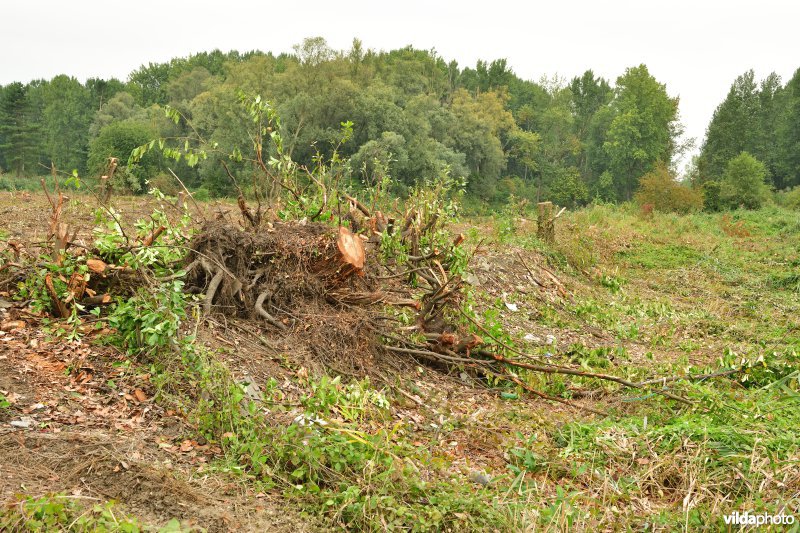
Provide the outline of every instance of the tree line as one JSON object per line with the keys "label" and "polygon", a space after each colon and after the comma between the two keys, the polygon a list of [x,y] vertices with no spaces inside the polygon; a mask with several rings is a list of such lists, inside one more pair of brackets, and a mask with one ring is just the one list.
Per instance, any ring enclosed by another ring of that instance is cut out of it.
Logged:
{"label": "tree line", "polygon": [[[595,200],[622,201],[633,198],[643,176],[664,170],[674,178],[670,167],[687,146],[680,145],[679,101],[641,65],[628,68],[613,83],[589,71],[570,80],[521,80],[503,58],[463,68],[433,52],[409,47],[386,52],[367,49],[356,39],[349,50],[335,51],[321,38],[309,38],[288,54],[223,52],[218,50],[140,67],[125,80],[93,78],[82,83],[69,75],[0,87],[0,169],[13,177],[45,174],[50,166],[88,176],[100,176],[112,155],[121,161],[120,175],[132,192],[144,190],[147,182],[163,183],[169,166],[190,186],[219,196],[232,193],[232,176],[245,179],[250,169],[232,160],[226,167],[212,157],[194,166],[170,161],[154,150],[130,167],[125,164],[132,149],[157,138],[182,138],[190,133],[231,154],[248,141],[249,118],[240,101],[241,93],[260,95],[276,106],[285,151],[297,162],[311,166],[317,154],[332,151],[343,123],[352,122],[352,136],[338,151],[349,159],[351,180],[368,185],[383,175],[392,175],[395,192],[402,195],[410,187],[447,169],[453,176],[465,178],[469,197],[485,203],[503,203],[511,196],[533,200],[549,200],[572,207]],[[728,161],[747,151],[766,166],[766,174],[776,188],[800,184],[797,140],[800,136],[800,72],[784,87],[774,74],[756,86],[751,72],[740,78],[715,114],[692,174],[692,184],[712,191],[723,179]],[[162,110],[167,105],[178,113],[181,120],[171,121]]]}

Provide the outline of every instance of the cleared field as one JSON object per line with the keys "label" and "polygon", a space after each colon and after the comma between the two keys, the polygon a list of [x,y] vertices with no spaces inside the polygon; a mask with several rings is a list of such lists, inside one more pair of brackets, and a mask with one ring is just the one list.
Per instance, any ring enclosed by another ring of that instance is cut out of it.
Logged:
{"label": "cleared field", "polygon": [[[516,383],[477,372],[469,360],[447,366],[413,358],[385,359],[359,349],[341,353],[340,361],[318,357],[309,339],[316,328],[345,315],[303,315],[285,332],[260,320],[199,312],[202,302],[180,320],[180,335],[194,338],[183,358],[124,351],[115,344],[112,324],[79,331],[13,302],[16,278],[8,282],[3,322],[22,321],[0,335],[0,490],[5,501],[17,501],[19,493],[54,505],[74,519],[95,503],[116,500],[121,511],[138,523],[213,530],[326,529],[332,526],[360,529],[529,530],[619,529],[658,530],[724,528],[723,515],[738,512],[800,515],[800,408],[798,356],[800,345],[800,220],[795,212],[774,208],[720,215],[642,215],[634,208],[597,206],[566,214],[558,220],[555,245],[547,246],[535,238],[535,224],[520,217],[461,221],[451,229],[463,233],[469,254],[464,326],[522,366],[509,369]],[[0,196],[1,235],[6,253],[20,245],[31,258],[47,238],[49,205],[42,194]],[[91,199],[75,196],[66,206],[65,216],[88,248],[96,226]],[[147,197],[119,199],[116,209],[126,228],[161,205],[168,218],[179,218],[165,203]],[[10,504],[0,516],[0,525],[17,527],[26,516],[51,512],[36,502]],[[203,216],[211,220],[237,213],[234,205],[206,203]],[[85,515],[107,529],[119,528],[101,510]],[[569,369],[572,373],[542,372],[539,367]],[[610,375],[636,387],[602,378]]]}

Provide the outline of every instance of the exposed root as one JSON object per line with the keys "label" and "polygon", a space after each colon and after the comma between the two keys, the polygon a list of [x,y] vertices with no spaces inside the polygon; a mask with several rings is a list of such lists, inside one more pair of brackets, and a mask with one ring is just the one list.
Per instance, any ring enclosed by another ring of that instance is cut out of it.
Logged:
{"label": "exposed root", "polygon": [[270,293],[266,291],[261,292],[255,302],[255,309],[258,315],[262,317],[270,324],[277,328],[285,331],[287,328],[285,325],[274,317],[264,309],[263,304],[266,298],[270,297]]}
{"label": "exposed root", "polygon": [[224,274],[223,270],[218,270],[212,279],[207,290],[204,301],[204,311],[206,315],[210,314],[212,306],[212,304],[218,288],[223,280]]}

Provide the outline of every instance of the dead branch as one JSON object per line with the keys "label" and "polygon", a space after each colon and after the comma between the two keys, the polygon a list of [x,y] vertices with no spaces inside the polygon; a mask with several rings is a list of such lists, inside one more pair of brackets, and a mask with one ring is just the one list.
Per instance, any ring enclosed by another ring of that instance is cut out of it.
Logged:
{"label": "dead branch", "polygon": [[515,376],[506,375],[502,377],[505,377],[509,379],[526,391],[534,395],[549,401],[551,401],[563,404],[575,409],[582,410],[598,415],[606,417],[609,414],[590,407],[575,403],[565,399],[545,394],[531,387],[523,382]]}
{"label": "dead branch", "polygon": [[368,208],[362,204],[359,200],[345,193],[341,194],[360,211],[365,217],[369,218],[372,216]]}
{"label": "dead branch", "polygon": [[101,294],[84,298],[80,303],[85,306],[101,306],[110,304],[113,301],[111,295],[107,293]]}
{"label": "dead branch", "polygon": [[183,189],[186,195],[189,197],[197,211],[198,215],[201,219],[204,219],[203,212],[199,205],[192,194],[187,188],[179,177],[168,167],[168,170],[172,176],[176,179]]}
{"label": "dead branch", "polygon": [[704,380],[727,376],[743,372],[745,369],[743,366],[738,368],[706,374],[699,374],[679,376],[675,376],[655,378],[637,383],[639,386],[644,387],[649,385],[664,384],[680,381],[704,381]]}
{"label": "dead branch", "polygon": [[153,229],[142,241],[142,246],[147,247],[151,246],[156,239],[167,229],[163,225]]}

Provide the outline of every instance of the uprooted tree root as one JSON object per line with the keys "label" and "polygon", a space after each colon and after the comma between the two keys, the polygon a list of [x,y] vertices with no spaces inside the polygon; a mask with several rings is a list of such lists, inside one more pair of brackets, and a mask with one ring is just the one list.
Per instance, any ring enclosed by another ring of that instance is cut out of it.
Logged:
{"label": "uprooted tree root", "polygon": [[[460,309],[463,284],[460,276],[450,274],[445,252],[437,250],[409,258],[402,266],[394,259],[381,259],[379,238],[365,239],[340,226],[338,230],[322,223],[278,222],[256,231],[245,231],[233,225],[209,221],[190,243],[186,278],[187,290],[204,294],[203,306],[206,313],[218,313],[263,321],[296,349],[305,348],[314,361],[337,372],[380,375],[384,366],[398,368],[417,361],[439,369],[466,369],[478,377],[510,382],[536,396],[596,414],[606,414],[592,408],[534,390],[517,376],[515,369],[544,373],[586,377],[613,382],[628,388],[645,389],[656,381],[635,383],[613,376],[529,361],[531,357],[502,342]],[[410,307],[414,312],[413,325],[401,325],[391,308]],[[663,389],[653,392],[683,403],[691,402]],[[461,246],[464,237],[456,236],[451,247]],[[482,337],[469,332],[478,330]]]}
{"label": "uprooted tree root", "polygon": [[382,326],[384,305],[420,305],[396,287],[389,287],[386,280],[380,280],[380,268],[373,253],[354,258],[347,245],[357,250],[364,245],[353,240],[359,238],[343,228],[339,230],[320,223],[287,223],[274,223],[256,232],[247,232],[229,224],[207,223],[191,242],[187,265],[186,285],[189,290],[204,294],[203,307],[206,313],[214,312],[262,321],[295,346],[302,346],[320,363],[335,369],[368,373],[376,358],[383,358],[394,365],[397,359],[384,349],[376,332]]}
{"label": "uprooted tree root", "polygon": [[[520,351],[493,334],[463,310],[464,283],[460,275],[469,259],[462,248],[464,235],[451,235],[439,222],[439,214],[413,206],[388,217],[345,195],[351,206],[338,227],[308,220],[278,221],[239,226],[219,220],[206,221],[184,249],[188,249],[181,272],[158,278],[152,269],[106,264],[97,250],[83,249],[88,253],[82,258],[90,275],[65,278],[67,298],[61,299],[44,279],[53,303],[53,315],[66,317],[73,303],[88,307],[112,304],[112,296],[132,294],[136,288],[183,276],[187,291],[202,295],[203,313],[256,320],[273,330],[285,349],[307,357],[308,363],[321,365],[339,373],[382,377],[386,366],[398,370],[420,363],[445,371],[466,371],[480,379],[507,383],[547,400],[597,414],[606,414],[584,405],[536,391],[520,376],[518,371],[583,377],[612,382],[627,388],[641,389],[687,404],[692,402],[667,390],[663,383],[704,376],[671,376],[634,383],[612,375],[587,372],[571,367],[553,365]],[[128,243],[131,250],[150,248],[165,228],[154,226],[149,234]],[[58,233],[50,236],[57,261],[67,256],[67,247],[60,244]],[[59,221],[59,202],[53,205],[53,220]],[[16,272],[16,279],[32,273],[24,268]],[[347,219],[353,232],[341,224]],[[14,262],[21,257],[15,249]]]}

